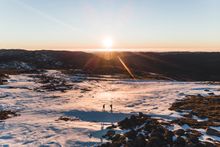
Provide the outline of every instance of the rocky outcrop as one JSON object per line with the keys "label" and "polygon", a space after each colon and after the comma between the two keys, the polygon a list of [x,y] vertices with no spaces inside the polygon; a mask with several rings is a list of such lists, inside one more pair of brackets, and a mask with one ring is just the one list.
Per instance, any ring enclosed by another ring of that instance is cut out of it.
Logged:
{"label": "rocky outcrop", "polygon": [[184,112],[189,111],[188,115],[185,115],[185,117],[190,118],[194,117],[192,116],[197,116],[200,118],[208,118],[209,122],[220,122],[220,96],[216,95],[203,96],[201,95],[188,95],[185,99],[179,100],[172,104],[170,110],[174,110],[180,112]]}
{"label": "rocky outcrop", "polygon": [[1,73],[0,74],[0,85],[1,85],[7,82],[8,80],[7,79],[9,78],[8,75]]}
{"label": "rocky outcrop", "polygon": [[72,89],[72,85],[68,84],[66,80],[64,78],[60,77],[52,76],[53,75],[40,74],[42,75],[37,75],[33,78],[35,78],[35,82],[37,83],[41,83],[42,85],[36,88],[35,87],[35,91],[41,92],[48,91],[57,91],[66,92],[64,91]]}
{"label": "rocky outcrop", "polygon": [[0,110],[0,120],[4,120],[15,116],[19,116],[16,112],[9,110]]}
{"label": "rocky outcrop", "polygon": [[102,147],[122,147],[120,146],[129,147],[198,147],[217,147],[217,143],[216,145],[212,143],[204,142],[200,141],[199,138],[202,134],[195,130],[188,129],[186,130],[181,129],[174,131],[169,130],[167,126],[163,122],[159,121],[141,113],[137,116],[132,115],[130,118],[127,118],[119,122],[118,123],[118,127],[122,129],[123,130],[128,130],[122,134],[118,134],[113,131],[108,131],[108,132],[105,136],[110,142],[105,143],[99,146]]}

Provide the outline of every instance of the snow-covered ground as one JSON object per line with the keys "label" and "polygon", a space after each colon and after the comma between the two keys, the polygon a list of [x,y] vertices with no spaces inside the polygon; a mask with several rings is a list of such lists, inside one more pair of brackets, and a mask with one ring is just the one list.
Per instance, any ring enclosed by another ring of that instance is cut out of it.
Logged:
{"label": "snow-covered ground", "polygon": [[[102,124],[104,124],[104,128],[112,123],[116,122],[133,113],[141,112],[165,119],[172,119],[180,116],[178,113],[168,110],[171,104],[177,99],[182,99],[185,95],[192,94],[200,94],[207,95],[206,88],[217,95],[220,94],[220,85],[210,85],[193,82],[181,82],[159,81],[149,81],[117,80],[113,77],[113,81],[109,76],[100,80],[95,79],[85,80],[78,82],[77,76],[71,77],[66,77],[71,85],[73,83],[73,89],[65,92],[59,92],[55,91],[51,92],[39,92],[32,90],[36,87],[40,86],[40,84],[34,82],[32,77],[25,75],[13,75],[7,85],[0,85],[0,109],[5,109],[16,110],[21,115],[6,120],[5,122],[0,122],[0,145],[7,144],[11,146],[90,146],[98,144],[103,140],[99,138],[107,131],[102,129]],[[63,116],[80,119],[75,121],[66,121],[58,120],[59,116]],[[113,113],[110,113],[110,104],[113,104]],[[55,71],[50,71],[49,74],[55,74]],[[103,106],[105,103],[105,111],[103,111]]]}

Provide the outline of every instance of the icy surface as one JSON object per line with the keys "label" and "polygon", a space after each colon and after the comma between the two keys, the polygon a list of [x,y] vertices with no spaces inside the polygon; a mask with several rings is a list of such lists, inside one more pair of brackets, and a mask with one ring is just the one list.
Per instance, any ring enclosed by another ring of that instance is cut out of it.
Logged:
{"label": "icy surface", "polygon": [[[133,113],[141,112],[149,114],[155,117],[166,119],[173,119],[180,116],[178,113],[168,110],[171,104],[177,99],[182,99],[188,94],[199,94],[206,95],[209,93],[203,90],[207,89],[216,94],[220,94],[220,85],[210,85],[192,82],[179,82],[157,81],[151,81],[115,80],[117,79],[111,80],[111,76],[102,77],[102,80],[93,79],[76,81],[77,76],[69,77],[65,77],[74,88],[65,92],[37,92],[33,89],[41,85],[34,82],[32,77],[25,75],[13,75],[7,85],[0,85],[0,109],[8,109],[17,111],[22,115],[8,119],[4,122],[0,122],[0,144],[8,144],[12,146],[82,146],[90,146],[99,144],[102,140],[99,138],[106,132],[105,127],[124,118]],[[59,116],[64,116],[79,119],[75,121],[66,121],[58,120]],[[48,74],[57,74],[57,76],[64,76],[51,70]],[[110,113],[110,104],[113,104],[113,113]],[[103,106],[105,103],[105,111],[103,111]],[[103,130],[101,124],[105,124]],[[183,128],[189,126],[182,126]]]}

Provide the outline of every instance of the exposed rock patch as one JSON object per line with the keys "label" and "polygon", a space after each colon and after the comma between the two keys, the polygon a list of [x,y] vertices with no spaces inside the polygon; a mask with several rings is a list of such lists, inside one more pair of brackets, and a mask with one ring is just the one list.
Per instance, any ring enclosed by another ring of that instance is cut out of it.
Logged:
{"label": "exposed rock patch", "polygon": [[8,75],[1,73],[0,74],[0,85],[2,85],[7,82],[7,78],[9,78]]}
{"label": "exposed rock patch", "polygon": [[220,96],[212,95],[204,97],[205,96],[197,95],[190,95],[185,98],[186,99],[179,100],[172,104],[170,110],[174,110],[180,112],[190,111],[187,117],[187,118],[191,118],[194,115],[198,116],[200,118],[208,118],[210,124],[211,123],[220,122]]}
{"label": "exposed rock patch", "polygon": [[60,117],[55,121],[63,120],[61,121],[76,121],[80,119],[76,118],[73,118],[62,116]]}
{"label": "exposed rock patch", "polygon": [[20,115],[15,112],[10,110],[0,110],[0,120],[4,120],[12,117],[18,116]]}
{"label": "exposed rock patch", "polygon": [[207,142],[203,142],[198,139],[202,135],[198,131],[192,130],[191,129],[185,130],[180,129],[175,131],[170,131],[172,130],[166,129],[169,127],[161,123],[156,119],[151,118],[148,116],[141,113],[137,116],[132,115],[130,118],[127,118],[119,122],[117,126],[123,130],[128,130],[124,132],[126,133],[118,134],[116,133],[112,130],[107,132],[107,134],[103,137],[106,137],[110,141],[99,146],[104,147],[119,147],[123,146],[128,147],[198,147],[217,147],[217,144],[215,144]]}
{"label": "exposed rock patch", "polygon": [[184,112],[183,118],[179,118],[175,120],[174,120],[170,123],[175,123],[181,125],[187,124],[188,125],[193,128],[200,129],[206,129],[206,134],[209,135],[213,136],[220,137],[220,131],[212,128],[209,126],[214,126],[219,127],[220,125],[220,96],[209,94],[209,96],[195,95],[190,95],[185,98],[186,99],[179,100],[172,104],[170,110],[174,110],[180,112]]}
{"label": "exposed rock patch", "polygon": [[35,90],[40,92],[47,91],[57,91],[66,92],[64,91],[68,90],[72,89],[72,85],[68,84],[66,80],[65,79],[60,77],[56,77],[52,75],[40,74],[42,75],[37,75],[35,78],[35,82],[43,84],[41,86],[35,89]]}

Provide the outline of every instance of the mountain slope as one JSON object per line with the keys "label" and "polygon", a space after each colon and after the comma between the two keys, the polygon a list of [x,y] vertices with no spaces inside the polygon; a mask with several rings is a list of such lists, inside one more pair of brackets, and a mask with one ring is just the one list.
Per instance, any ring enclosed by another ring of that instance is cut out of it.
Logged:
{"label": "mountain slope", "polygon": [[[178,80],[196,80],[202,81],[206,80],[215,81],[220,81],[220,53],[190,52],[169,52],[165,53],[141,52],[118,52],[110,53],[106,52],[90,53],[81,52],[59,51],[50,51],[46,50],[38,51],[14,50],[0,50],[0,69],[5,70],[12,69],[21,70],[44,69],[80,69],[87,73],[98,74],[128,74],[125,68],[118,58],[120,58],[136,77],[140,77],[144,78],[150,75],[158,75]],[[111,56],[106,59],[106,55]]]}

